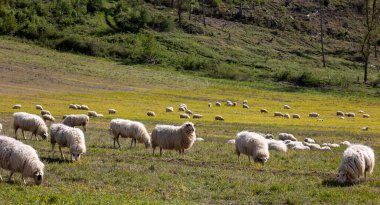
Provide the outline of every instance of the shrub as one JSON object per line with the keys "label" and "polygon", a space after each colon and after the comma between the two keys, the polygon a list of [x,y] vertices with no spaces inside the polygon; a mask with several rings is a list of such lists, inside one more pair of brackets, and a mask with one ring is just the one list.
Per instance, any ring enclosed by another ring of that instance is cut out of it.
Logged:
{"label": "shrub", "polygon": [[161,59],[161,46],[157,41],[153,35],[149,34],[145,34],[139,33],[135,38],[132,45],[130,56],[132,62],[137,63],[145,63],[156,64],[160,63]]}
{"label": "shrub", "polygon": [[300,74],[300,75],[292,77],[291,81],[295,84],[300,86],[313,87],[320,87],[321,85],[320,81],[316,78],[313,76],[311,72],[304,72]]}
{"label": "shrub", "polygon": [[57,50],[74,52],[76,53],[80,53],[93,56],[106,56],[107,46],[101,42],[97,42],[93,40],[82,39],[78,37],[72,36],[67,38],[66,38],[59,42],[55,47]]}

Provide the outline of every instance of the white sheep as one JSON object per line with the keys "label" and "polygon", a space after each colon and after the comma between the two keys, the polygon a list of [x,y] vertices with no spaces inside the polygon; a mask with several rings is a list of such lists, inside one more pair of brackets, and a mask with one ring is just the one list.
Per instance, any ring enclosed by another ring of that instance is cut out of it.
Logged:
{"label": "white sheep", "polygon": [[212,103],[208,103],[208,107],[211,108],[212,107]]}
{"label": "white sheep", "polygon": [[231,139],[227,141],[227,144],[235,144],[235,139]]}
{"label": "white sheep", "polygon": [[323,148],[322,146],[320,150],[325,151],[332,151],[330,147],[328,146],[323,146]]}
{"label": "white sheep", "polygon": [[43,119],[39,116],[32,114],[31,114],[24,112],[18,112],[13,114],[13,126],[15,134],[15,138],[17,139],[17,130],[20,129],[25,140],[24,131],[28,131],[32,132],[32,140],[34,135],[37,141],[38,140],[37,135],[41,136],[45,140],[48,136],[48,129]]}
{"label": "white sheep", "polygon": [[224,121],[224,118],[222,116],[218,115],[216,117],[215,115],[215,120],[220,121]]}
{"label": "white sheep", "polygon": [[157,125],[152,132],[152,140],[153,156],[155,151],[156,147],[160,147],[160,157],[162,154],[163,149],[179,151],[180,154],[184,154],[184,151],[192,147],[196,139],[195,127],[192,122],[185,122],[181,126],[163,125]]}
{"label": "white sheep", "polygon": [[199,114],[195,114],[194,113],[193,118],[198,119],[203,118],[203,115]]}
{"label": "white sheep", "polygon": [[342,111],[337,111],[336,114],[338,116],[344,116],[344,112]]}
{"label": "white sheep", "polygon": [[268,111],[266,109],[262,108],[261,110],[260,108],[260,113],[268,113]]}
{"label": "white sheep", "polygon": [[342,120],[346,118],[343,116],[339,116],[339,119],[343,119]]}
{"label": "white sheep", "polygon": [[181,108],[182,107],[186,109],[187,109],[187,105],[183,103],[182,103],[178,106]]}
{"label": "white sheep", "polygon": [[240,153],[244,154],[248,156],[249,161],[253,158],[254,162],[258,162],[262,164],[266,163],[270,156],[268,146],[267,140],[264,137],[257,133],[245,131],[241,131],[243,132],[238,133],[235,139],[235,142],[236,152],[238,156],[238,160],[240,163]]}
{"label": "white sheep", "polygon": [[292,117],[294,119],[301,119],[300,115],[298,114],[293,114]]}
{"label": "white sheep", "polygon": [[292,108],[288,105],[284,105],[284,107],[282,108],[286,109],[290,109]]}
{"label": "white sheep", "polygon": [[248,104],[248,100],[243,100],[243,104]]}
{"label": "white sheep", "polygon": [[[26,178],[33,178],[36,185],[40,185],[42,183],[44,176],[44,165],[39,158],[37,152],[32,147],[10,137],[4,136],[0,136],[0,167],[4,169],[9,170],[10,172],[9,180],[11,181],[12,175],[17,172],[22,174],[22,179],[24,183]],[[0,181],[3,181],[2,177],[0,175]]]}
{"label": "white sheep", "polygon": [[166,107],[166,112],[173,112],[174,110],[174,108],[172,107]]}
{"label": "white sheep", "polygon": [[294,135],[287,133],[279,133],[279,139],[282,140],[286,140],[297,141],[297,140],[294,136]]}
{"label": "white sheep", "polygon": [[370,115],[368,114],[363,114],[363,118],[370,118]]}
{"label": "white sheep", "polygon": [[179,107],[179,111],[181,111],[185,112],[187,109],[184,107]]}
{"label": "white sheep", "polygon": [[154,117],[156,115],[155,112],[151,111],[148,111],[147,114],[147,116]]}
{"label": "white sheep", "polygon": [[345,114],[347,117],[355,117],[355,113],[351,112],[349,112]]}
{"label": "white sheep", "polygon": [[311,143],[315,143],[315,140],[311,138],[306,138],[305,137],[304,142]]}
{"label": "white sheep", "polygon": [[307,146],[312,150],[320,150],[321,148],[321,146],[319,144],[311,143],[304,142],[304,145]]}
{"label": "white sheep", "polygon": [[249,108],[249,105],[247,104],[243,104],[243,108],[249,109],[247,108]]}
{"label": "white sheep", "polygon": [[267,140],[268,145],[269,149],[269,150],[273,150],[283,152],[287,152],[287,146],[283,141],[270,139],[271,140]]}
{"label": "white sheep", "polygon": [[40,105],[36,105],[35,108],[37,110],[43,110],[43,107]]}
{"label": "white sheep", "polygon": [[283,117],[283,114],[280,112],[275,112],[274,115],[274,117]]}
{"label": "white sheep", "polygon": [[348,141],[344,141],[339,144],[349,146],[352,144]]}
{"label": "white sheep", "polygon": [[309,117],[319,117],[319,114],[315,112],[311,112],[310,114],[309,112]]}
{"label": "white sheep", "polygon": [[84,114],[73,114],[71,115],[66,115],[62,123],[68,126],[74,127],[77,126],[82,126],[84,131],[86,132],[89,121],[89,116],[88,116]]}
{"label": "white sheep", "polygon": [[140,122],[130,120],[118,119],[112,119],[110,123],[110,129],[113,136],[114,144],[115,149],[116,147],[116,141],[117,143],[119,148],[121,147],[119,141],[119,137],[126,138],[131,138],[131,144],[129,148],[132,148],[133,144],[134,143],[136,147],[136,142],[143,143],[147,149],[150,146],[151,142],[151,138],[145,126]]}
{"label": "white sheep", "polygon": [[71,157],[71,161],[75,161],[80,159],[81,154],[85,153],[86,152],[86,148],[85,139],[83,132],[79,128],[75,128],[67,126],[63,124],[53,124],[51,127],[51,139],[52,151],[53,159],[55,154],[54,147],[55,149],[55,144],[58,144],[61,157],[62,160],[66,160],[62,151],[62,147],[67,147],[70,149]]}
{"label": "white sheep", "polygon": [[297,146],[301,147],[305,145],[301,144],[303,143],[298,141],[285,140],[284,143],[288,146],[286,147],[292,148],[296,146]]}
{"label": "white sheep", "polygon": [[21,104],[17,104],[13,106],[12,109],[21,109],[22,107],[22,105]]}
{"label": "white sheep", "polygon": [[46,110],[41,110],[41,115],[46,115],[44,114],[51,115],[50,111]]}
{"label": "white sheep", "polygon": [[369,129],[369,127],[365,126],[366,127],[362,127],[361,130],[364,131],[368,131]]}
{"label": "white sheep", "polygon": [[328,143],[327,146],[331,147],[336,148],[340,147],[340,145],[335,143]]}
{"label": "white sheep", "polygon": [[375,165],[375,160],[374,151],[370,147],[358,144],[355,144],[350,146],[344,151],[340,167],[338,172],[337,181],[340,183],[355,183],[359,182],[362,177],[366,180],[367,171],[370,175],[372,173]]}
{"label": "white sheep", "polygon": [[191,110],[187,109],[185,112],[185,113],[190,115],[193,114]]}
{"label": "white sheep", "polygon": [[47,114],[43,114],[45,115],[42,115],[42,117],[45,122],[48,121],[54,122],[55,120],[55,118],[51,115]]}
{"label": "white sheep", "polygon": [[97,114],[97,117],[104,117],[104,115],[102,114]]}
{"label": "white sheep", "polygon": [[362,110],[359,111],[360,114],[364,114],[366,112]]}
{"label": "white sheep", "polygon": [[89,111],[88,114],[89,117],[98,117],[98,113],[95,111]]}
{"label": "white sheep", "polygon": [[221,103],[219,102],[215,102],[215,106],[220,107],[221,105]]}
{"label": "white sheep", "polygon": [[284,115],[284,119],[285,118],[289,119],[290,118],[290,114],[289,113],[285,113]]}
{"label": "white sheep", "polygon": [[89,110],[89,107],[86,105],[80,105],[80,109],[83,110]]}
{"label": "white sheep", "polygon": [[310,150],[310,147],[306,146],[305,146],[301,144],[302,145],[297,145],[292,148],[294,150]]}
{"label": "white sheep", "polygon": [[72,109],[77,110],[79,108],[74,104],[70,104],[69,107],[69,109]]}
{"label": "white sheep", "polygon": [[233,106],[233,105],[232,101],[228,101],[230,100],[226,101],[226,105],[229,106]]}
{"label": "white sheep", "polygon": [[117,112],[117,110],[115,109],[108,109],[108,113],[111,114],[116,114]]}
{"label": "white sheep", "polygon": [[187,114],[180,114],[180,118],[187,119],[189,119],[191,117]]}

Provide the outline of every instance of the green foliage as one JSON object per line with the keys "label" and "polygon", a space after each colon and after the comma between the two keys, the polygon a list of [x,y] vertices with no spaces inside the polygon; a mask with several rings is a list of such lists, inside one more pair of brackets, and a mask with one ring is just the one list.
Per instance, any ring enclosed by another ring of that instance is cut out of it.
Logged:
{"label": "green foliage", "polygon": [[56,45],[56,49],[60,50],[61,51],[68,51],[72,52],[85,54],[95,56],[105,56],[106,54],[106,47],[103,43],[88,39],[83,39],[77,36],[71,36],[67,38],[66,38],[61,41]]}
{"label": "green foliage", "polygon": [[137,35],[134,39],[131,50],[130,57],[133,63],[146,63],[155,64],[160,63],[161,58],[160,60],[161,47],[153,35],[148,34],[144,34],[140,33],[142,34],[137,34]]}

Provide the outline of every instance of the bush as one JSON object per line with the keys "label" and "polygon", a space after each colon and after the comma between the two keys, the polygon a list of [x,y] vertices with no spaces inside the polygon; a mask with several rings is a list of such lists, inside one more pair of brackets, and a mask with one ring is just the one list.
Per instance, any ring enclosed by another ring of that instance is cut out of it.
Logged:
{"label": "bush", "polygon": [[0,17],[0,33],[7,34],[13,34],[17,27],[17,20],[13,14],[11,13],[7,14],[4,14],[4,17]]}
{"label": "bush", "polygon": [[275,79],[273,80],[277,82],[284,81],[289,81],[289,80],[291,76],[291,72],[288,70],[282,70],[282,71],[275,73],[273,77]]}
{"label": "bush", "polygon": [[215,61],[207,59],[202,58],[194,55],[188,55],[180,61],[180,68],[186,70],[197,71],[204,70],[213,69],[217,66]]}
{"label": "bush", "polygon": [[80,53],[93,56],[106,56],[107,46],[99,42],[98,42],[91,40],[82,39],[78,37],[72,36],[67,38],[66,38],[59,42],[55,47],[58,50],[63,51],[67,51],[71,52]]}
{"label": "bush", "polygon": [[304,72],[300,74],[300,75],[292,77],[291,82],[292,82],[297,85],[301,86],[312,87],[321,87],[321,84],[319,80],[313,76],[311,72]]}
{"label": "bush", "polygon": [[132,45],[130,56],[132,62],[137,63],[145,63],[156,64],[160,63],[161,59],[161,46],[157,41],[153,35],[147,34],[143,34],[139,33],[135,38]]}
{"label": "bush", "polygon": [[93,13],[95,13],[97,11],[101,11],[103,8],[103,4],[104,6],[103,0],[89,0],[87,4],[87,11]]}

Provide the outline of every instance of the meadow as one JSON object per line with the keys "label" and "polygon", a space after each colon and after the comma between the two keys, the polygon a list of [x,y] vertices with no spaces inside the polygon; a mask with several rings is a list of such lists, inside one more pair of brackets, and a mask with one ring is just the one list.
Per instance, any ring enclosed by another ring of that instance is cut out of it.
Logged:
{"label": "meadow", "polygon": [[[12,104],[23,104],[22,111],[38,114],[33,106],[40,104],[54,115],[59,123],[64,114],[87,112],[68,109],[69,104],[85,104],[99,113],[104,114],[104,118],[92,118],[86,135],[87,153],[77,162],[73,163],[52,158],[49,140],[41,141],[22,140],[37,149],[46,167],[46,178],[41,186],[22,185],[20,175],[16,174],[14,183],[0,183],[0,203],[9,204],[163,204],[310,204],[380,204],[380,172],[377,166],[367,182],[346,186],[337,185],[335,179],[344,147],[336,148],[331,152],[290,150],[286,153],[271,152],[271,157],[265,166],[249,163],[245,156],[239,164],[232,144],[226,144],[227,140],[234,138],[237,133],[243,130],[271,133],[276,136],[281,132],[293,133],[300,141],[309,136],[319,143],[347,141],[366,144],[374,148],[377,163],[380,149],[380,101],[376,95],[301,88],[287,84],[217,80],[198,76],[168,68],[152,67],[145,65],[123,65],[106,59],[63,53],[0,37],[0,121],[4,127],[4,134],[14,136],[12,128]],[[164,108],[171,105],[177,110],[179,103],[184,103],[195,113],[204,114],[204,119],[189,119],[196,124],[197,136],[204,138],[205,142],[198,142],[182,156],[175,152],[165,151],[162,157],[152,155],[152,150],[138,144],[136,148],[128,149],[129,140],[121,139],[121,149],[114,149],[112,138],[107,131],[111,118],[123,118],[142,121],[150,132],[156,124],[182,124],[185,120],[179,118],[180,112],[166,113]],[[372,118],[364,119],[360,116],[341,120],[336,117],[336,110],[357,112],[364,109]],[[208,107],[207,103],[228,100],[241,102],[237,107]],[[301,120],[272,117],[275,111],[301,114]],[[319,112],[324,121],[319,122],[314,118],[307,117],[308,112]],[[242,100],[248,100],[250,109],[243,109],[241,105]],[[225,122],[214,121],[214,115],[223,115]],[[109,107],[118,110],[116,115],[107,114]],[[154,111],[157,117],[147,117],[146,111]],[[266,108],[270,113],[261,115],[260,108]],[[283,110],[283,104],[291,105],[292,110]],[[7,176],[8,172],[1,170],[2,176]],[[369,131],[360,130],[368,125]],[[68,156],[68,149],[63,152]]]}

